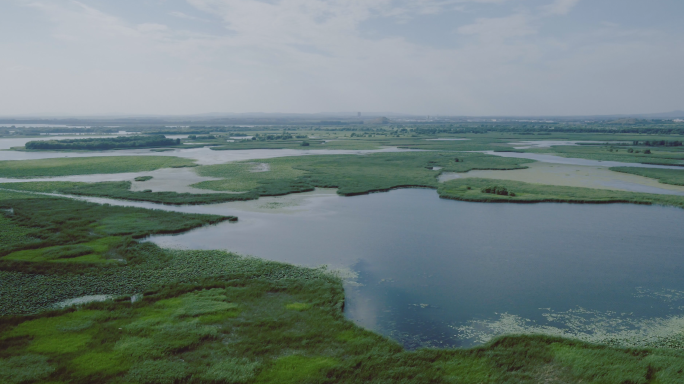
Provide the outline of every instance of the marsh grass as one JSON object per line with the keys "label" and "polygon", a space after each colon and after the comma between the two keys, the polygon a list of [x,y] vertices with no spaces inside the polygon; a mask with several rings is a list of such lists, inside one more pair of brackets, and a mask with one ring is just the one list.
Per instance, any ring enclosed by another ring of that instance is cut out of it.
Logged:
{"label": "marsh grass", "polygon": [[130,240],[123,237],[139,238],[158,233],[178,233],[209,224],[213,224],[228,220],[236,220],[236,217],[195,214],[185,214],[155,210],[94,204],[68,199],[0,191],[0,237],[3,241],[0,245],[0,270],[15,271],[69,270],[76,267],[67,264],[110,264],[113,259],[123,259],[121,255],[130,244]]}
{"label": "marsh grass", "polygon": [[[523,164],[533,162],[525,159],[504,158],[476,153],[458,153],[458,163],[453,153],[437,152],[406,152],[402,153],[380,153],[364,155],[333,155],[293,157],[259,160],[257,162],[268,164],[271,171],[263,172],[252,172],[256,162],[244,162],[198,167],[197,172],[203,176],[223,178],[223,180],[207,181],[192,185],[196,187],[215,190],[246,191],[262,196],[271,196],[312,190],[317,187],[324,188],[338,188],[339,195],[355,195],[383,191],[403,187],[421,187],[434,188],[438,186],[437,176],[442,172],[465,172],[476,169],[480,170],[497,169],[501,170],[526,168]],[[433,171],[432,167],[441,167],[441,171]]]}
{"label": "marsh grass", "polygon": [[121,244],[125,240],[120,237],[106,237],[84,243],[72,245],[55,246],[43,248],[24,250],[11,253],[1,258],[4,260],[42,262],[77,262],[100,263],[114,262],[114,260],[106,258],[107,252]]}

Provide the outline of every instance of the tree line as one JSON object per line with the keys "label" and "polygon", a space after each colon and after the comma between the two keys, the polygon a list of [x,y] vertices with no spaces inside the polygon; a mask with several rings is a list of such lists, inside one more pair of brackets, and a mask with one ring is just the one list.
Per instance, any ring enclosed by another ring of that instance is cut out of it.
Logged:
{"label": "tree line", "polygon": [[167,138],[163,135],[150,135],[148,136],[124,136],[113,138],[95,138],[73,139],[54,140],[44,141],[31,141],[26,143],[25,148],[33,150],[104,150],[113,149],[136,148],[165,147],[170,146],[181,145],[180,139],[171,139]]}

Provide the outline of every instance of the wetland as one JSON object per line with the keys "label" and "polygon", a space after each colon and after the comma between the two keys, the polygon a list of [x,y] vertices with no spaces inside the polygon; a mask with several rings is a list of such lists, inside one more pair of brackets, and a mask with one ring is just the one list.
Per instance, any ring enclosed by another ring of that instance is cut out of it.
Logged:
{"label": "wetland", "polygon": [[[178,148],[160,153],[146,149],[88,152],[36,152],[0,151],[7,161],[17,152],[26,160],[0,162],[3,241],[0,257],[0,297],[4,316],[0,317],[0,378],[9,382],[160,382],[353,382],[537,382],[549,373],[568,382],[647,382],[649,376],[665,383],[681,380],[684,319],[683,239],[678,230],[684,223],[684,202],[677,148],[653,149],[657,163],[626,151],[619,159],[599,136],[595,140],[569,135],[526,144],[492,134],[412,137],[408,134],[379,137],[326,136],[340,150]],[[609,145],[626,145],[637,140],[624,139]],[[519,152],[493,152],[508,148]]]}

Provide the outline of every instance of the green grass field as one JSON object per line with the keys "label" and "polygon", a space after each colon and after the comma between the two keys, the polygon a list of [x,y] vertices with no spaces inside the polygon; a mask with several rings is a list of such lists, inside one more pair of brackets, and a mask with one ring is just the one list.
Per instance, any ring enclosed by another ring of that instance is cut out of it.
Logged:
{"label": "green grass field", "polygon": [[63,158],[32,160],[8,161],[0,161],[0,177],[15,178],[47,177],[92,174],[100,174],[150,171],[162,168],[194,166],[194,161],[182,158],[163,156],[110,156],[108,157],[93,157]]}

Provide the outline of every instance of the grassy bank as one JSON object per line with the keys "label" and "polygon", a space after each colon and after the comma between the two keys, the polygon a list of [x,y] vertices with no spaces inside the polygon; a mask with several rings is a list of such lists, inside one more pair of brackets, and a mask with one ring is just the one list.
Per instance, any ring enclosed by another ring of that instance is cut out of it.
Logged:
{"label": "grassy bank", "polygon": [[680,170],[666,169],[656,169],[632,167],[611,167],[610,170],[618,172],[627,173],[650,178],[657,179],[660,183],[684,186],[684,169]]}
{"label": "grassy bank", "polygon": [[[621,191],[536,184],[515,181],[474,178],[452,180],[444,183],[438,188],[439,197],[456,200],[478,202],[500,202],[523,203],[557,202],[562,203],[626,203],[652,205],[663,205],[680,207],[684,208],[684,196],[663,195]],[[499,193],[502,189],[506,193]]]}
{"label": "grassy bank", "polygon": [[194,160],[165,156],[109,156],[104,157],[57,158],[53,159],[0,161],[0,177],[15,178],[49,177],[75,175],[96,174],[102,174],[151,171],[162,168],[195,166]]}
{"label": "grassy bank", "polygon": [[[684,352],[668,349],[620,349],[543,336],[513,336],[500,338],[484,346],[467,350],[428,350],[406,351],[394,342],[359,328],[345,319],[342,313],[343,292],[341,281],[325,272],[212,251],[165,251],[147,244],[130,247],[129,252],[144,261],[138,267],[146,278],[126,279],[118,290],[101,287],[116,280],[105,275],[96,283],[93,276],[52,275],[72,294],[120,293],[120,299],[26,316],[5,316],[0,319],[0,381],[13,384],[41,382],[66,383],[358,383],[364,382],[383,383],[673,383],[684,381]],[[40,275],[24,276],[23,284],[38,282]],[[4,277],[0,282],[4,294],[13,288]],[[134,302],[128,296],[145,291],[141,300]]]}

